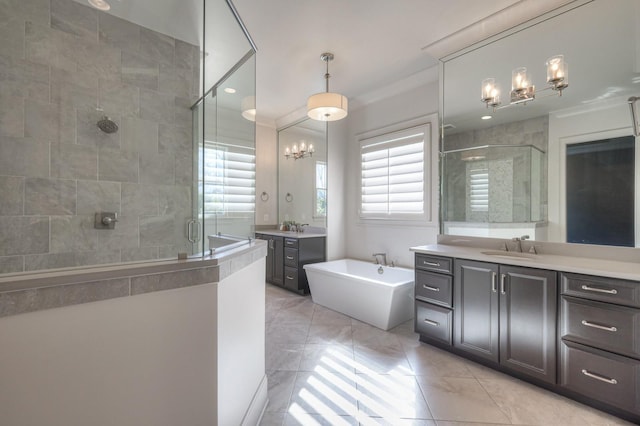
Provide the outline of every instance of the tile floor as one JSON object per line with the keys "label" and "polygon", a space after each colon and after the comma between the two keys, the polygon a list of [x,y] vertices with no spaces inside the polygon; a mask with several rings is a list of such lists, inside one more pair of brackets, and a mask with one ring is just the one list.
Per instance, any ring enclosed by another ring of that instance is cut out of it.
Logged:
{"label": "tile floor", "polygon": [[313,303],[310,297],[302,297],[271,285],[267,284],[266,325],[266,365],[269,384],[269,403],[260,425],[393,425],[464,426],[513,425],[631,425],[619,419],[420,342],[410,321],[386,332]]}

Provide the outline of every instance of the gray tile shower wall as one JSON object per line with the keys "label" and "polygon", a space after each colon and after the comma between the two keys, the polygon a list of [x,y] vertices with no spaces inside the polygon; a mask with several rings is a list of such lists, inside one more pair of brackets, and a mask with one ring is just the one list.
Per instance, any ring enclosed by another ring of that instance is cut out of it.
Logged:
{"label": "gray tile shower wall", "polygon": [[[190,107],[199,95],[199,47],[69,0],[2,0],[0,4],[0,174],[0,273],[6,273],[167,257],[188,250],[185,234],[186,222],[191,216],[192,159],[192,124]],[[98,230],[93,228],[93,215],[100,211],[118,211],[119,219],[115,230]],[[118,132],[109,134],[103,132],[95,125],[103,115],[111,117],[119,126]]]}

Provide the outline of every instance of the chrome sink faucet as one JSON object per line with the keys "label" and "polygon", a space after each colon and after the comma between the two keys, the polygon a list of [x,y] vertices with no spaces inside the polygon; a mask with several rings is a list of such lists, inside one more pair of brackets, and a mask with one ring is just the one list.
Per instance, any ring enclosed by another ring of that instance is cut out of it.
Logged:
{"label": "chrome sink faucet", "polygon": [[[387,262],[386,253],[375,253],[372,255],[375,259],[375,264],[380,264],[384,266],[387,266]],[[382,263],[379,262],[378,256],[381,256],[382,258]]]}
{"label": "chrome sink faucet", "polygon": [[512,238],[512,241],[516,242],[516,251],[522,253],[522,241],[530,238],[530,236],[528,235],[522,235],[524,236]]}

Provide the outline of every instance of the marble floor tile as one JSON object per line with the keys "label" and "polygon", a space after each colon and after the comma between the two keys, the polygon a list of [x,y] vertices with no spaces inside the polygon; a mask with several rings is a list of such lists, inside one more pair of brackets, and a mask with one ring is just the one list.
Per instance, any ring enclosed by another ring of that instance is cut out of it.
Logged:
{"label": "marble floor tile", "polygon": [[279,370],[298,371],[303,353],[305,345],[301,344],[280,344],[269,341],[266,347],[266,370],[269,371]]}
{"label": "marble floor tile", "polygon": [[512,424],[525,425],[536,425],[553,426],[623,424],[617,423],[618,419],[604,415],[595,415],[596,411],[591,412],[584,405],[546,390],[511,377],[503,379],[478,379],[481,385],[509,418]]}
{"label": "marble floor tile", "polygon": [[472,422],[500,423],[509,424],[510,420],[492,399],[476,379],[472,378],[436,378],[425,376],[415,376],[418,382],[433,416],[437,420],[465,421]]}
{"label": "marble floor tile", "polygon": [[302,412],[295,412],[293,413],[287,413],[284,419],[283,426],[358,426],[358,420],[352,416],[329,415],[323,414],[313,414]]}
{"label": "marble floor tile", "polygon": [[355,362],[354,358],[353,347],[349,345],[343,345],[335,344],[331,345],[321,344],[306,344],[302,356],[299,366],[299,371],[313,371],[320,367],[325,369],[331,372],[338,373],[342,372],[355,373]]}
{"label": "marble floor tile", "polygon": [[312,324],[315,325],[337,325],[350,326],[352,321],[351,317],[335,311],[329,309],[319,305],[316,305],[313,315]]}
{"label": "marble floor tile", "polygon": [[353,320],[352,324],[354,345],[376,347],[382,347],[401,348],[401,343],[397,336],[393,333],[382,330],[357,320]]}
{"label": "marble floor tile", "polygon": [[284,422],[284,419],[287,413],[281,412],[264,412],[259,425],[262,426],[282,426]]}
{"label": "marble floor tile", "polygon": [[360,426],[438,426],[434,420],[416,419],[392,418],[368,417],[359,415],[358,418]]}
{"label": "marble floor tile", "polygon": [[268,388],[268,399],[269,401],[265,412],[278,412],[285,413],[289,404],[296,379],[297,372],[291,371],[273,371],[271,372],[267,372]]}
{"label": "marble floor tile", "polygon": [[266,338],[267,344],[303,344],[306,342],[309,331],[309,325],[296,323],[285,323],[273,320],[266,329]]}
{"label": "marble floor tile", "polygon": [[404,376],[380,374],[356,374],[356,381],[358,392],[358,407],[359,413],[371,417],[377,417],[389,419],[432,419],[431,413],[414,376]]}
{"label": "marble floor tile", "polygon": [[510,423],[489,423],[467,422],[447,421],[443,421],[439,420],[436,423],[437,426],[509,426],[512,424]]}
{"label": "marble floor tile", "polygon": [[434,377],[463,377],[470,378],[474,377],[469,367],[470,362],[462,358],[437,348],[422,344],[422,346],[415,348],[409,348],[405,347],[406,356],[413,371],[418,375]]}
{"label": "marble floor tile", "polygon": [[354,353],[356,364],[356,369],[358,373],[362,373],[369,374],[373,373],[403,375],[413,375],[414,373],[406,357],[405,353],[402,349],[385,346],[354,346]]}
{"label": "marble floor tile", "polygon": [[290,414],[302,413],[346,416],[355,416],[357,412],[357,391],[355,374],[348,373],[338,374],[330,372],[319,366],[314,372],[298,372],[287,411]]}
{"label": "marble floor tile", "polygon": [[312,324],[309,329],[307,343],[314,344],[333,344],[352,345],[353,342],[352,337],[352,330],[351,325],[316,325]]}

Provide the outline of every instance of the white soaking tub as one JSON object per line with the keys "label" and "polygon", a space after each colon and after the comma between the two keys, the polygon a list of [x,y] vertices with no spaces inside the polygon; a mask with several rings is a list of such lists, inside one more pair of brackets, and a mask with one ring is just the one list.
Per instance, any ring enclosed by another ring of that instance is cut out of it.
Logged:
{"label": "white soaking tub", "polygon": [[371,262],[349,259],[342,259],[333,261],[303,265],[309,282],[312,300],[316,303],[382,329],[388,330],[414,317],[414,271],[410,269],[376,265]]}

